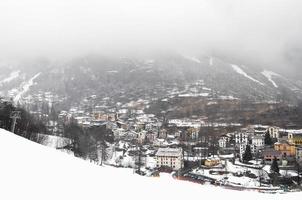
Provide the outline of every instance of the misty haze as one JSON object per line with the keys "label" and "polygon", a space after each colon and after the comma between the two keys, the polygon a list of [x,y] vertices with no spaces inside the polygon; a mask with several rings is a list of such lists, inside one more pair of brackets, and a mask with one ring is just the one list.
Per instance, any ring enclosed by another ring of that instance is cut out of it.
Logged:
{"label": "misty haze", "polygon": [[[20,198],[39,199],[54,186],[65,188],[58,192],[62,197],[78,199],[82,196],[111,198],[112,193],[118,193],[119,198],[138,199],[140,195],[133,197],[133,187],[138,194],[144,195],[150,187],[156,192],[147,197],[154,200],[158,195],[177,199],[212,196],[211,190],[217,192],[216,198],[223,198],[224,192],[232,199],[243,199],[250,196],[256,199],[281,198],[280,193],[285,193],[282,199],[296,199],[301,190],[302,138],[302,73],[300,69],[302,61],[302,0],[151,0],[113,0],[109,1],[95,0],[2,0],[0,4],[0,141],[1,150],[0,161],[5,164],[0,169],[0,185],[7,192],[0,195],[4,199],[13,197]],[[10,181],[27,180],[29,176],[33,180],[31,184],[41,192],[34,192],[27,186],[5,184]],[[27,166],[24,170],[14,158],[18,153]],[[176,188],[188,188],[187,194]],[[149,177],[160,177],[158,182]],[[43,145],[57,150],[44,149]],[[21,188],[25,196],[18,193]],[[83,169],[91,173],[83,174]],[[113,178],[117,172],[120,177]]]}

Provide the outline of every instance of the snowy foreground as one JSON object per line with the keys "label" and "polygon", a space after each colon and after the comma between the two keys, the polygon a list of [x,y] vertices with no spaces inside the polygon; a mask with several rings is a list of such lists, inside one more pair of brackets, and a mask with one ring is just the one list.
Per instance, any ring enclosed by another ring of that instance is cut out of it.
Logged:
{"label": "snowy foreground", "polygon": [[182,181],[174,180],[169,174],[161,174],[161,178],[151,178],[134,175],[132,170],[109,167],[101,167],[71,156],[51,148],[34,143],[4,130],[0,129],[0,157],[1,161],[0,168],[0,199],[44,199],[83,199],[87,200],[94,199],[176,199],[201,198],[244,199],[298,199],[302,194],[300,193],[276,194],[264,194],[250,191],[244,192],[229,190],[215,186],[203,185]]}

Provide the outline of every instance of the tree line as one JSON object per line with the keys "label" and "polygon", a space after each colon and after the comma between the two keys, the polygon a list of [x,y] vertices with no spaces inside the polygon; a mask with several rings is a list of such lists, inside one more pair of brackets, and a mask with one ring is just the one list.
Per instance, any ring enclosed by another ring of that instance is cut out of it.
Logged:
{"label": "tree line", "polygon": [[40,120],[36,119],[28,112],[24,109],[19,107],[14,106],[12,102],[10,101],[6,101],[1,98],[0,99],[0,128],[2,128],[6,130],[11,131],[12,122],[11,113],[14,111],[19,111],[21,119],[17,120],[14,133],[21,136],[33,141],[38,142],[39,139],[38,134],[41,133],[46,133],[46,128],[44,124]]}
{"label": "tree line", "polygon": [[72,151],[76,157],[79,157],[102,164],[103,164],[103,161],[107,160],[108,156],[108,148],[110,144],[114,142],[114,136],[112,130],[107,128],[106,125],[98,126],[94,126],[87,128],[80,127],[76,122],[72,121],[72,122],[64,127],[64,131],[63,136],[71,140],[70,144],[67,144],[64,148]]}

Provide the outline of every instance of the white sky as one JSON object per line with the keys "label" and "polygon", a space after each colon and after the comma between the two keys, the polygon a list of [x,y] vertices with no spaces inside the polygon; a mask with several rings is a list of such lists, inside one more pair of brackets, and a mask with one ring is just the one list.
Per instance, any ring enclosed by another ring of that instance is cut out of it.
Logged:
{"label": "white sky", "polygon": [[145,50],[170,49],[180,51],[188,51],[196,53],[202,51],[213,51],[226,52],[240,56],[262,60],[271,63],[279,59],[284,53],[288,49],[301,47],[302,19],[302,0],[296,0],[110,0],[106,1],[98,0],[0,0],[0,55],[5,56],[33,56],[38,55],[55,56],[64,55],[68,56],[82,54],[89,52],[101,53],[106,52],[138,52]]}

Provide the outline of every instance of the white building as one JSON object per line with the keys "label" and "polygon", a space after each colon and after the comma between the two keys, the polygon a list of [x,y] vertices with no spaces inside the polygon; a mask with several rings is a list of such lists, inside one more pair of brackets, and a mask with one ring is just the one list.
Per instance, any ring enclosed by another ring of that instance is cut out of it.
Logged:
{"label": "white building", "polygon": [[227,142],[225,138],[223,137],[218,140],[219,146],[219,148],[226,148],[226,144]]}
{"label": "white building", "polygon": [[149,123],[145,124],[145,130],[152,130],[153,126],[152,123]]}
{"label": "white building", "polygon": [[302,147],[296,147],[296,159],[298,162],[302,162]]}
{"label": "white building", "polygon": [[262,136],[253,136],[251,137],[252,145],[254,146],[258,149],[259,149],[263,148],[265,144],[264,143],[264,137]]}
{"label": "white building", "polygon": [[226,148],[228,143],[230,142],[230,138],[225,136],[222,137],[221,136],[219,140],[218,141],[220,149],[221,148]]}
{"label": "white building", "polygon": [[155,156],[156,157],[157,165],[158,168],[163,167],[168,167],[174,170],[178,170],[182,168],[183,166],[183,158],[182,149],[180,148],[159,148]]}
{"label": "white building", "polygon": [[137,139],[139,144],[140,142],[142,144],[145,140],[147,131],[140,131],[138,134]]}
{"label": "white building", "polygon": [[238,144],[248,144],[248,134],[246,133],[236,133],[235,136],[235,143]]}
{"label": "white building", "polygon": [[271,138],[279,138],[280,137],[279,132],[279,128],[277,127],[269,127],[268,130],[269,133]]}
{"label": "white building", "polygon": [[126,133],[126,131],[125,130],[121,128],[116,128],[118,129],[114,129],[113,132],[115,138],[118,139],[122,138]]}

